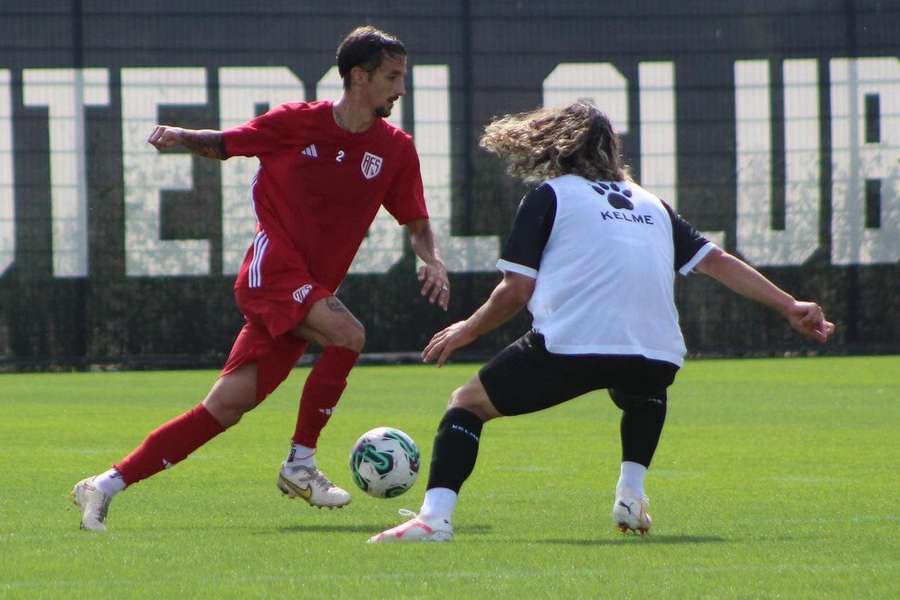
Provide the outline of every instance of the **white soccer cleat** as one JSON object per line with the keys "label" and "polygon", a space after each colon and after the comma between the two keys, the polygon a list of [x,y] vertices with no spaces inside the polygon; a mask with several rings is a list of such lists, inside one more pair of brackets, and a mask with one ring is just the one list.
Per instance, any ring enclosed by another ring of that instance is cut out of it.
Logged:
{"label": "white soccer cleat", "polygon": [[106,531],[105,521],[112,497],[103,493],[93,484],[94,476],[80,481],[72,489],[71,496],[74,504],[79,507],[82,513],[80,529],[95,531]]}
{"label": "white soccer cleat", "polygon": [[649,499],[646,497],[638,498],[622,496],[616,497],[613,509],[613,520],[619,530],[624,533],[635,532],[645,535],[649,530],[652,524],[652,519],[646,510],[649,506]]}
{"label": "white soccer cleat", "polygon": [[277,481],[277,486],[281,492],[290,498],[301,498],[311,505],[317,507],[339,508],[351,502],[351,496],[347,491],[335,485],[316,467],[309,467],[301,465],[293,466],[287,463],[283,463]]}
{"label": "white soccer cleat", "polygon": [[399,512],[403,516],[412,516],[413,518],[399,525],[369,538],[367,543],[387,543],[424,541],[429,542],[447,542],[453,540],[453,530],[449,520],[441,518],[428,518],[422,517],[411,511],[402,508]]}

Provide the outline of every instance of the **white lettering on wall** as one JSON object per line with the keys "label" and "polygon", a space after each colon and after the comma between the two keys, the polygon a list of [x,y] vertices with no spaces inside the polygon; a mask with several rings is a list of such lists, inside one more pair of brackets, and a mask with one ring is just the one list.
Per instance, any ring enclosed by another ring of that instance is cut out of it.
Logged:
{"label": "white lettering on wall", "polygon": [[413,69],[414,99],[414,129],[415,141],[420,158],[426,200],[432,225],[448,272],[474,272],[493,271],[499,252],[499,236],[473,236],[463,237],[451,235],[451,168],[449,82],[448,66],[444,65],[415,65]]}
{"label": "white lettering on wall", "polygon": [[108,70],[101,68],[85,69],[24,69],[23,74],[23,101],[26,106],[48,106],[51,194],[53,273],[55,277],[86,277],[88,273],[88,205],[85,154],[85,106],[105,106],[109,105]]}
{"label": "white lettering on wall", "polygon": [[15,260],[16,235],[14,185],[13,152],[12,108],[10,78],[10,71],[6,69],[0,69],[0,275],[4,274]]}
{"label": "white lettering on wall", "polygon": [[[288,102],[299,102],[305,99],[303,83],[288,67],[226,67],[219,69],[220,101],[220,129],[224,130],[244,123],[256,117],[255,107],[260,104],[267,104],[269,110]],[[251,184],[259,166],[258,158],[234,156],[222,163],[222,273],[228,275],[238,273],[245,252],[254,235],[257,221],[253,208]]]}
{"label": "white lettering on wall", "polygon": [[640,114],[641,184],[666,201],[674,208],[678,206],[675,101],[674,88],[674,66],[672,62],[641,62],[639,66],[639,110]]}
{"label": "white lettering on wall", "polygon": [[[737,249],[756,265],[792,265],[804,263],[820,244],[822,120],[830,117],[832,145],[831,261],[836,265],[894,263],[900,258],[900,65],[896,58],[831,59],[831,116],[820,116],[818,67],[813,59],[783,60],[785,190],[772,188],[772,134],[770,62],[755,60],[735,62]],[[121,73],[126,272],[128,276],[205,275],[210,272],[210,240],[160,240],[160,192],[191,189],[193,156],[158,152],[145,142],[164,104],[206,104],[206,70],[199,68],[124,68]],[[49,116],[53,267],[55,277],[84,277],[89,273],[87,216],[90,203],[86,184],[84,114],[85,106],[109,106],[108,69],[23,69],[22,100],[26,106],[47,106]],[[499,246],[497,236],[450,237],[451,152],[449,74],[447,65],[420,65],[413,68],[416,137],[431,216],[452,272],[491,271]],[[673,62],[638,63],[641,183],[678,208],[677,114]],[[221,129],[253,119],[257,106],[304,100],[303,82],[285,67],[224,67],[219,69]],[[614,66],[604,63],[560,63],[543,82],[544,105],[560,105],[582,98],[592,99],[610,116],[620,133],[627,134],[629,121],[628,82]],[[234,158],[222,164],[222,198],[223,274],[235,274],[255,226],[249,190],[258,163],[253,159]],[[9,270],[16,255],[12,73],[0,68],[0,276]],[[351,268],[351,273],[384,273],[397,263],[403,254],[403,231],[382,208]],[[334,67],[318,81],[317,98],[337,99],[343,87]],[[774,228],[771,207],[773,194],[784,194],[785,228]],[[397,103],[389,121],[401,125],[403,104]],[[704,232],[708,238],[722,246],[722,233]]]}
{"label": "white lettering on wall", "polygon": [[[892,263],[900,260],[900,139],[900,61],[893,57],[880,58],[834,59],[830,61],[831,95],[832,167],[832,263],[838,265]],[[872,213],[875,222],[870,222],[867,213]]]}
{"label": "white lettering on wall", "polygon": [[210,272],[210,244],[208,240],[161,240],[160,192],[164,190],[188,190],[192,188],[192,156],[183,154],[175,155],[158,153],[146,140],[158,120],[158,106],[163,105],[207,103],[205,68],[126,68],[121,73],[123,161],[125,216],[126,275],[131,276],[173,276],[206,275]]}
{"label": "white lettering on wall", "polygon": [[[768,60],[739,61],[735,63],[736,158],[737,198],[737,250],[751,263],[764,266],[801,265],[819,248],[820,184],[821,173],[819,159],[821,155],[817,61],[813,59],[785,60],[783,66],[784,94],[784,142],[785,186],[783,190],[773,190],[772,171],[773,160],[772,143],[771,90]],[[783,231],[772,228],[772,193],[784,194],[785,224]]]}
{"label": "white lettering on wall", "polygon": [[627,80],[614,66],[608,63],[561,63],[551,72],[543,82],[543,105],[549,107],[558,107],[567,105],[580,99],[590,100],[608,116],[615,130],[623,136],[629,132],[629,118]]}
{"label": "white lettering on wall", "polygon": [[[677,126],[674,84],[674,64],[670,62],[640,62],[639,69],[640,143],[641,152],[640,173],[641,185],[669,203],[673,209],[678,210]],[[720,246],[724,246],[724,231],[704,231],[703,234],[707,239]]]}

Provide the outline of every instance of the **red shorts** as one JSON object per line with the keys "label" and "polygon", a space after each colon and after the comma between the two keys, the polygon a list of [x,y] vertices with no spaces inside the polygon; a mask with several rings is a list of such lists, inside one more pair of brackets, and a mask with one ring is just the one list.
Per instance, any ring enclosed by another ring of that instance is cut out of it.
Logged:
{"label": "red shorts", "polygon": [[235,288],[235,297],[238,305],[245,318],[245,322],[234,343],[219,377],[229,374],[245,364],[257,363],[257,382],[256,403],[260,402],[280,385],[305,351],[308,342],[294,336],[291,331],[305,320],[313,304],[322,299],[332,295],[331,291],[310,279],[299,282],[295,279],[290,285],[267,286],[263,288]]}

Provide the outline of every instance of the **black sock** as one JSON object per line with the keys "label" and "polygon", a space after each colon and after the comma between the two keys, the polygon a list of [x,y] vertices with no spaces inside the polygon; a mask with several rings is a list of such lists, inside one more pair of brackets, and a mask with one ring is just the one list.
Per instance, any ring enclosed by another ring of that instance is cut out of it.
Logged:
{"label": "black sock", "polygon": [[624,411],[621,419],[620,430],[622,446],[622,461],[628,461],[637,463],[649,468],[662,431],[666,415],[666,400],[650,399],[639,407]]}
{"label": "black sock", "polygon": [[483,423],[474,413],[462,408],[451,408],[444,415],[438,427],[435,439],[427,489],[438,488],[448,488],[458,493],[463,483],[473,471],[477,457],[480,436]]}

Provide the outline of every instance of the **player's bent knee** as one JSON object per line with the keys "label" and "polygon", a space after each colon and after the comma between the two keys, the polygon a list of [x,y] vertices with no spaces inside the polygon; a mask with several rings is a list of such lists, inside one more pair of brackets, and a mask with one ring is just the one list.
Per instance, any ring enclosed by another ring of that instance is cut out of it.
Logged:
{"label": "player's bent knee", "polygon": [[240,420],[244,413],[252,407],[248,408],[220,403],[212,401],[208,397],[203,403],[206,408],[216,421],[224,428],[229,428],[237,424]]}
{"label": "player's bent knee", "polygon": [[240,420],[244,413],[252,409],[257,405],[256,390],[256,365],[250,364],[242,367],[237,371],[224,376],[217,381],[213,388],[202,403],[210,413],[223,427],[228,428],[234,425]]}
{"label": "player's bent knee", "polygon": [[256,405],[255,398],[224,398],[215,396],[211,396],[204,400],[204,405],[210,413],[224,428],[228,428],[238,423],[245,412],[252,410]]}
{"label": "player's bent knee", "polygon": [[608,389],[610,397],[617,407],[624,411],[638,410],[644,407],[649,403],[666,404],[666,393],[653,395],[649,395],[645,393],[633,393],[615,389]]}
{"label": "player's bent knee", "polygon": [[347,336],[347,340],[344,346],[357,352],[361,352],[364,347],[366,339],[366,332],[364,326],[356,320],[353,326],[349,328],[349,335]]}
{"label": "player's bent knee", "polygon": [[473,413],[480,418],[482,422],[486,422],[500,416],[487,396],[483,391],[474,389],[468,384],[464,386],[456,389],[451,395],[448,404],[448,408],[461,408]]}
{"label": "player's bent knee", "polygon": [[366,336],[364,327],[357,321],[354,320],[343,323],[341,327],[337,328],[328,335],[328,341],[327,345],[343,347],[357,352],[361,352],[365,344]]}

